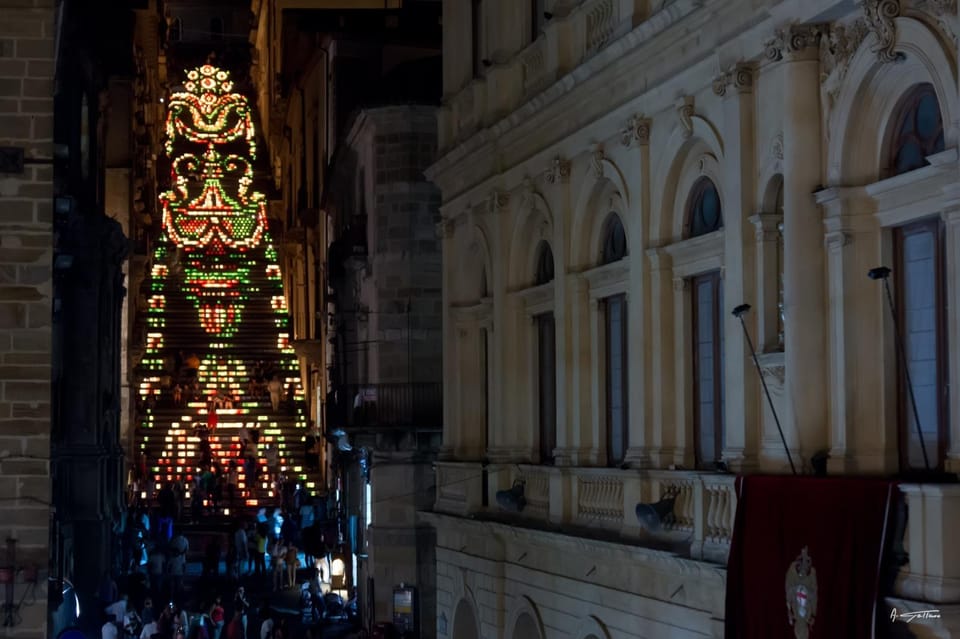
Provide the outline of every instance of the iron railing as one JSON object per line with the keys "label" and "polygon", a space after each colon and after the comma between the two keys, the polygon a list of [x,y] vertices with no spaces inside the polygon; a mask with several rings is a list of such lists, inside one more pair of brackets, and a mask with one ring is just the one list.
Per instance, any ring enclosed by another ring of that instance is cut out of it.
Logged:
{"label": "iron railing", "polygon": [[332,427],[399,427],[438,428],[442,426],[442,383],[353,384],[343,385],[336,390],[328,402],[328,424]]}

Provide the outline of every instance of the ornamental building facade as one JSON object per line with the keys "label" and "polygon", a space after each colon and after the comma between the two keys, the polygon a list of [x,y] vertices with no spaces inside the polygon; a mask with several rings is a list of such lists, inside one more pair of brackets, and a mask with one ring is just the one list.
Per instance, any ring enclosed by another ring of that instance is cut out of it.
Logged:
{"label": "ornamental building facade", "polygon": [[[960,111],[957,3],[949,0],[766,1],[444,0],[444,105],[438,118],[439,157],[427,174],[442,190],[444,438],[434,509],[421,515],[437,528],[438,638],[724,637],[727,560],[738,502],[737,473],[897,477],[909,524],[891,529],[908,557],[879,605],[904,610],[943,609],[937,623],[910,625],[916,636],[959,636],[960,559],[943,541],[960,515],[960,492],[953,486],[913,480],[915,473],[960,472],[960,394],[949,389],[960,376]],[[635,507],[675,499],[658,533],[642,528]],[[510,489],[525,496],[519,514],[499,508],[496,493]],[[731,311],[745,303],[751,308],[738,319]]]}

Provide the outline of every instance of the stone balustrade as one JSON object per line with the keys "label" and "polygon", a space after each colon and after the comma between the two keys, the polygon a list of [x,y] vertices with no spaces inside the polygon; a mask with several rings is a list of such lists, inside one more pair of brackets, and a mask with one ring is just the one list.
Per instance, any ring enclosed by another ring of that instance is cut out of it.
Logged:
{"label": "stone balustrade", "polygon": [[[503,515],[495,500],[496,491],[507,489],[520,479],[524,482],[525,509],[515,516],[519,524],[566,526],[579,531],[594,530],[610,533],[618,533],[631,543],[662,546],[665,542],[696,559],[723,564],[728,553],[736,509],[735,476],[685,471],[639,471],[602,468],[585,468],[490,464],[484,469],[479,463],[437,463],[437,488],[435,511],[463,516]],[[666,518],[660,530],[653,532],[642,530],[636,516],[636,507],[639,502],[652,503],[671,497],[675,499],[672,515]],[[483,503],[483,481],[487,482],[487,504]]]}
{"label": "stone balustrade", "polygon": [[902,543],[908,556],[908,563],[902,567],[894,588],[896,595],[907,600],[930,602],[938,604],[960,604],[960,544],[955,544],[953,536],[960,527],[960,485],[926,484],[901,484],[900,489],[906,499],[907,513],[907,525]]}

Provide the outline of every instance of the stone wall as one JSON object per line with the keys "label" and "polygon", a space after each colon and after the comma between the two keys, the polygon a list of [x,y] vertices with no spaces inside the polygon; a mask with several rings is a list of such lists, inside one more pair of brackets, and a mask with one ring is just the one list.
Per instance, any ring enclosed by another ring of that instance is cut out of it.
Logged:
{"label": "stone wall", "polygon": [[[46,570],[50,554],[48,539],[51,491],[49,467],[51,390],[52,208],[52,174],[53,102],[54,12],[52,0],[0,0],[0,121],[0,147],[22,147],[28,161],[22,173],[0,173],[0,388],[0,523],[0,537],[17,539],[17,564],[41,566],[34,597],[27,597],[14,619],[20,622],[8,632],[11,637],[46,637]],[[21,601],[25,585],[16,585],[15,601]],[[33,163],[29,160],[48,160],[44,163]]]}
{"label": "stone wall", "polygon": [[438,382],[441,377],[441,263],[440,246],[435,230],[439,217],[440,193],[422,174],[436,154],[436,134],[432,108],[393,107],[369,112],[374,128],[373,188],[375,208],[368,216],[373,247],[370,262],[375,291],[378,350],[380,379],[384,382]]}

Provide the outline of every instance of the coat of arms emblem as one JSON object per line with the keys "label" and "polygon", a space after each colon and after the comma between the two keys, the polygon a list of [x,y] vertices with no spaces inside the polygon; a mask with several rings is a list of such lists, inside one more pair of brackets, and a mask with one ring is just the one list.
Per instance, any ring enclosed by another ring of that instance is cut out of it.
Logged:
{"label": "coat of arms emblem", "polygon": [[804,546],[798,557],[790,565],[787,571],[785,584],[786,592],[786,603],[788,614],[788,622],[794,629],[794,636],[798,639],[808,639],[812,627],[814,623],[817,609],[817,591],[816,570],[812,565],[812,561],[808,553],[808,547]]}

